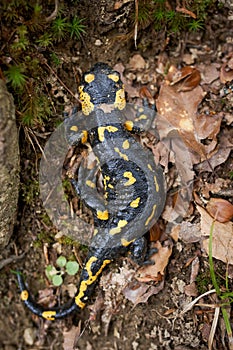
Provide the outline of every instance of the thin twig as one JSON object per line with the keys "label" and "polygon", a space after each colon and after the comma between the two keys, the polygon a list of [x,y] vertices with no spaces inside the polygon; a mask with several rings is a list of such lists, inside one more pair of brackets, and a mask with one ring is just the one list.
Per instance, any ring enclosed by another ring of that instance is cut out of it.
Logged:
{"label": "thin twig", "polygon": [[50,22],[54,19],[55,19],[58,13],[58,7],[59,3],[58,0],[55,0],[55,8],[51,15],[46,18],[45,20],[46,22]]}

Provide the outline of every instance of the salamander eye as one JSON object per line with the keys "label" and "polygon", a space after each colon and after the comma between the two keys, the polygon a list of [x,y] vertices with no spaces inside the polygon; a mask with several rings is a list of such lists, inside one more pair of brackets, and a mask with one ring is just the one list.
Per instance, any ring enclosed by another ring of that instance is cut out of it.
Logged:
{"label": "salamander eye", "polygon": [[88,75],[87,73],[84,77],[85,82],[90,83],[95,79],[95,75],[90,73]]}
{"label": "salamander eye", "polygon": [[114,74],[110,74],[109,73],[108,78],[115,82],[118,82],[119,80],[119,75],[116,73],[112,73]]}

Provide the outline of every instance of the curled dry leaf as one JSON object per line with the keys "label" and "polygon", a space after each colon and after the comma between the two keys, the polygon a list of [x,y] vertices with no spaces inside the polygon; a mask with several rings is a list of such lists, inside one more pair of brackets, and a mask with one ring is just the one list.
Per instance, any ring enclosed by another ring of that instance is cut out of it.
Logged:
{"label": "curled dry leaf", "polygon": [[179,92],[184,91],[188,91],[192,90],[197,86],[198,86],[201,80],[201,76],[199,71],[195,68],[193,68],[189,66],[186,66],[177,71],[172,77],[171,86],[176,85],[178,93]]}
{"label": "curled dry leaf", "polygon": [[[222,223],[215,221],[213,230],[212,241],[212,253],[213,257],[222,261],[226,263],[233,264],[233,222]],[[203,208],[197,205],[198,210],[201,215],[201,232],[203,236],[209,236],[211,227],[213,220],[212,216]],[[205,239],[203,242],[203,246],[207,253],[209,252],[209,239]]]}
{"label": "curled dry leaf", "polygon": [[233,217],[233,205],[228,201],[224,199],[220,198],[211,198],[206,207],[207,210],[210,215],[215,219],[220,222],[224,223],[230,221]]}
{"label": "curled dry leaf", "polygon": [[143,282],[157,281],[155,282],[161,281],[162,274],[163,275],[164,275],[164,271],[167,265],[172,252],[172,247],[171,245],[167,246],[162,246],[160,242],[158,240],[157,242],[153,244],[152,248],[157,248],[158,252],[151,256],[150,259],[151,260],[155,262],[154,265],[150,265],[141,267],[138,271],[138,273],[136,277],[138,281]]}

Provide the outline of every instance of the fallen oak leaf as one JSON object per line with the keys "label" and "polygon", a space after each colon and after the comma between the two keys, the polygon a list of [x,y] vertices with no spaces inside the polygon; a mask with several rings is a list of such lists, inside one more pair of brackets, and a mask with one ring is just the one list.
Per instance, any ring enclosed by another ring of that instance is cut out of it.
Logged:
{"label": "fallen oak leaf", "polygon": [[162,83],[157,101],[156,102],[157,109],[159,114],[164,118],[175,128],[176,128],[182,138],[189,148],[198,153],[204,161],[206,158],[205,146],[201,144],[195,131],[194,124],[194,120],[196,117],[197,109],[205,94],[203,90],[200,86],[195,87],[192,91],[178,92],[176,86],[171,86],[168,80]]}

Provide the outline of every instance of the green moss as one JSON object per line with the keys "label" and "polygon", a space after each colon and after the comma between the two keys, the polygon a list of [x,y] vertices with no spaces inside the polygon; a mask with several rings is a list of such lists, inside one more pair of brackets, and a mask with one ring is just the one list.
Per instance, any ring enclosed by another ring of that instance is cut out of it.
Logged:
{"label": "green moss", "polygon": [[[55,71],[60,62],[59,58],[54,51],[54,46],[58,41],[62,42],[68,38],[78,40],[85,31],[84,20],[70,14],[66,7],[59,2],[58,16],[52,20],[48,21],[45,14],[48,10],[49,6],[39,4],[37,0],[33,0],[29,2],[25,0],[9,0],[0,4],[1,18],[1,24],[7,37],[4,40],[2,56],[11,59],[2,61],[0,67],[6,78],[9,90],[13,93],[16,106],[16,114],[22,124],[31,127],[36,127],[44,125],[44,121],[48,119],[53,112],[52,104],[49,98],[47,85],[48,67]],[[66,16],[63,12],[67,11]]]}

